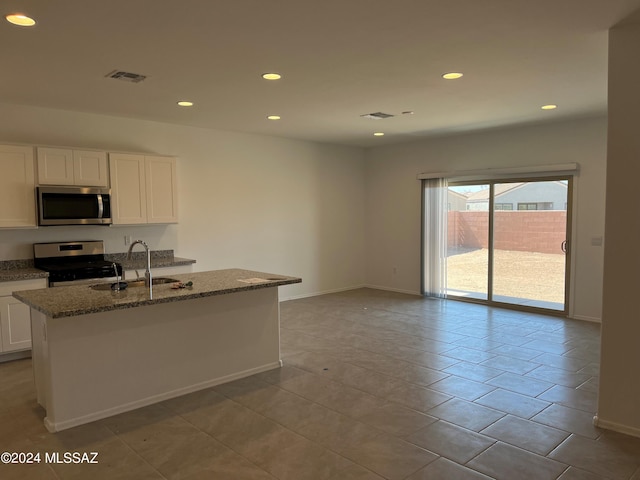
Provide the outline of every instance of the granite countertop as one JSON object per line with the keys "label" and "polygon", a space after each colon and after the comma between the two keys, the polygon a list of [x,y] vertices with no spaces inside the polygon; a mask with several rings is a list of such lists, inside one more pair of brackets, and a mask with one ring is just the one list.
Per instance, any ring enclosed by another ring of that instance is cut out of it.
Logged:
{"label": "granite countertop", "polygon": [[189,281],[193,282],[193,286],[180,289],[171,289],[171,283],[154,285],[151,299],[147,287],[130,287],[119,292],[108,290],[93,290],[88,285],[59,287],[55,288],[17,291],[12,295],[24,303],[52,318],[75,316],[177,301],[181,301],[204,297],[279,286],[300,283],[301,278],[240,269],[222,270],[171,275],[175,279],[185,283]]}
{"label": "granite countertop", "polygon": [[[22,259],[20,260],[12,260],[0,261],[0,282],[14,281],[47,278],[49,273],[34,267],[33,259]],[[178,257],[173,257],[173,250],[160,250],[151,252],[151,268],[158,268],[188,265],[196,263],[196,260]],[[134,252],[131,260],[126,260],[127,253],[105,254],[105,259],[111,261],[122,263],[125,270],[131,270],[135,269],[142,270],[146,269],[146,257],[144,252]]]}
{"label": "granite countertop", "polygon": [[26,280],[46,278],[50,275],[47,272],[34,268],[32,259],[24,259],[22,260],[18,260],[0,261],[0,282]]}
{"label": "granite countertop", "polygon": [[0,282],[15,281],[37,279],[46,278],[49,276],[48,272],[31,267],[27,267],[23,268],[5,269],[0,269]]}

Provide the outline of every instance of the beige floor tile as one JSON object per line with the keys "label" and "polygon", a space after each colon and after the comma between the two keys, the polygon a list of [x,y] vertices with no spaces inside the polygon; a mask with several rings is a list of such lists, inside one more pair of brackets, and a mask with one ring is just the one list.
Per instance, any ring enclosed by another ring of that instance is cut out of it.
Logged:
{"label": "beige floor tile", "polygon": [[597,407],[597,393],[589,391],[566,387],[561,385],[556,385],[542,394],[537,398],[565,406],[585,411],[590,413],[595,414]]}
{"label": "beige floor tile", "polygon": [[356,464],[352,464],[346,468],[341,470],[336,474],[328,480],[384,480],[384,478],[361,466]]}
{"label": "beige floor tile", "polygon": [[423,387],[406,383],[390,393],[387,397],[387,399],[421,412],[426,413],[435,406],[443,403],[452,398],[451,396]]}
{"label": "beige floor tile", "polygon": [[495,443],[494,439],[443,421],[438,421],[406,437],[406,440],[419,446],[456,462],[460,464],[464,464]]}
{"label": "beige floor tile", "polygon": [[350,387],[342,385],[329,384],[324,393],[316,398],[316,402],[329,408],[354,418],[358,418],[370,414],[385,403],[384,399],[380,398]]}
{"label": "beige floor tile", "polygon": [[382,431],[372,426],[356,420],[320,405],[314,405],[309,412],[309,420],[296,430],[300,434],[307,438],[335,451],[341,453],[353,445],[358,445],[381,435]]}
{"label": "beige floor tile", "polygon": [[481,431],[481,433],[490,437],[540,455],[546,455],[550,452],[569,436],[568,432],[560,430],[534,422],[516,417],[511,415],[507,415],[493,424]]}
{"label": "beige floor tile", "polygon": [[304,370],[299,369],[295,367],[288,365],[288,362],[282,362],[285,364],[280,368],[278,368],[261,373],[256,375],[257,378],[266,382],[272,384],[278,385],[284,381],[294,378],[305,373]]}
{"label": "beige floor tile", "polygon": [[384,398],[391,393],[406,383],[402,380],[365,369],[363,373],[341,378],[341,382],[352,387],[378,397]]}
{"label": "beige floor tile", "polygon": [[490,480],[490,478],[480,473],[441,457],[426,466],[422,469],[407,478],[407,480]]}
{"label": "beige floor tile", "polygon": [[640,458],[640,437],[634,437],[624,434],[609,430],[604,430],[597,440],[599,442],[606,444],[615,449],[623,453]]}
{"label": "beige floor tile", "polygon": [[572,466],[570,466],[557,480],[608,480],[607,478],[577,468]]}
{"label": "beige floor tile", "polygon": [[640,466],[640,456],[623,452],[609,444],[585,438],[579,435],[572,435],[549,455],[550,458],[572,465],[592,473],[614,479],[629,479]]}
{"label": "beige floor tile", "polygon": [[449,376],[450,375],[427,367],[410,364],[404,367],[397,375],[397,377],[408,382],[422,386],[428,386]]}
{"label": "beige floor tile", "polygon": [[[281,303],[281,336],[284,367],[51,435],[43,426],[45,411],[36,404],[30,358],[0,365],[0,445],[9,450],[38,452],[99,451],[100,465],[40,465],[31,470],[13,465],[0,465],[1,480],[85,480],[163,480],[167,478],[238,480],[313,480],[474,479],[489,478],[587,480],[611,477],[604,469],[624,479],[640,480],[640,440],[593,427],[592,418],[598,386],[599,325],[470,304],[364,289]],[[486,443],[489,433],[500,439],[463,465],[429,451],[429,447],[462,462]],[[548,455],[557,455],[559,462],[526,451],[543,452],[558,439],[560,435],[577,432]],[[503,371],[498,365],[520,372],[535,365],[525,376]],[[403,440],[409,434],[427,450]],[[469,402],[480,390],[496,388]]]}
{"label": "beige floor tile", "polygon": [[469,462],[467,466],[499,480],[554,480],[566,469],[567,465],[520,449],[503,443],[498,442]]}
{"label": "beige floor tile", "polygon": [[321,376],[309,373],[297,376],[289,380],[282,382],[279,386],[284,389],[315,402],[318,399],[326,394],[328,389],[334,384],[334,382]]}
{"label": "beige floor tile", "polygon": [[0,477],[4,480],[58,480],[59,478],[51,467],[50,465],[42,463],[24,464],[4,464],[0,463]]}
{"label": "beige floor tile", "polygon": [[481,365],[502,370],[519,375],[523,375],[534,370],[540,366],[539,364],[533,362],[503,355],[499,355],[482,362]]}
{"label": "beige floor tile", "polygon": [[572,433],[575,433],[590,438],[595,439],[601,434],[601,430],[593,426],[593,414],[588,412],[558,405],[553,404],[540,413],[531,418],[531,420],[540,423]]}
{"label": "beige floor tile", "polygon": [[381,430],[396,436],[403,436],[411,434],[432,423],[437,421],[437,419],[422,413],[392,402],[389,402],[375,410],[369,414],[359,418],[360,421]]}
{"label": "beige floor tile", "polygon": [[[178,478],[170,474],[174,464],[167,464],[170,469],[166,475],[162,475],[122,441],[116,438],[106,443],[101,444],[98,450],[97,464],[70,464],[58,463],[50,465],[60,480],[109,480],[113,479],[122,480],[159,480],[167,478]],[[91,450],[81,447],[83,452],[89,453]],[[58,451],[61,455],[63,452]]]}
{"label": "beige floor tile", "polygon": [[508,413],[524,418],[529,418],[547,408],[551,403],[541,400],[506,390],[501,389],[497,389],[478,399],[474,402],[503,412]]}
{"label": "beige floor tile", "polygon": [[481,365],[464,362],[460,362],[443,370],[444,373],[447,373],[479,382],[485,382],[490,379],[499,376],[505,371]]}
{"label": "beige floor tile", "polygon": [[572,388],[575,388],[591,378],[591,375],[580,373],[574,373],[548,366],[543,365],[528,373],[525,375],[527,376]]}
{"label": "beige floor tile", "polygon": [[459,399],[454,398],[426,412],[428,414],[434,417],[442,419],[457,425],[477,432],[485,428],[504,416],[504,413],[474,403]]}
{"label": "beige floor tile", "polygon": [[315,443],[301,437],[295,440],[282,436],[278,438],[266,448],[262,447],[256,454],[247,456],[250,460],[273,475],[280,480],[294,480],[305,479],[324,480],[332,477],[352,463],[347,459]]}
{"label": "beige floor tile", "polygon": [[359,464],[390,480],[401,480],[438,458],[436,454],[389,435],[384,434],[357,445],[353,445],[343,453],[346,457]]}
{"label": "beige floor tile", "polygon": [[496,356],[495,354],[485,351],[470,348],[462,347],[457,347],[447,351],[445,354],[448,357],[472,363],[479,363],[484,362]]}
{"label": "beige floor tile", "polygon": [[590,378],[590,379],[579,386],[577,388],[580,390],[588,391],[597,394],[599,389],[599,379],[597,378]]}
{"label": "beige floor tile", "polygon": [[183,480],[276,480],[276,478],[264,470],[248,461],[248,460],[234,452],[230,452],[218,457],[203,468],[192,474],[186,476]]}
{"label": "beige floor tile", "polygon": [[495,387],[453,375],[430,385],[431,389],[439,391],[449,395],[467,400],[472,401],[496,389]]}
{"label": "beige floor tile", "polygon": [[485,382],[488,384],[518,393],[534,397],[539,395],[553,386],[554,384],[552,383],[524,376],[511,373],[506,373]]}
{"label": "beige floor tile", "polygon": [[[578,358],[559,355],[551,353],[543,353],[538,356],[533,358],[532,361],[538,363],[549,366],[572,372],[577,372],[591,364],[586,361]],[[581,373],[587,373],[586,371]]]}

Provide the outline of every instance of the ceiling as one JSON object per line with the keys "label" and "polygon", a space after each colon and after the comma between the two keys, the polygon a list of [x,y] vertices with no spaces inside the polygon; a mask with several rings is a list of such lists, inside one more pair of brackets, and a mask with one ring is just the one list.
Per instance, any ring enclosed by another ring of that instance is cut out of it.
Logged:
{"label": "ceiling", "polygon": [[[35,18],[38,24],[30,29],[0,22],[3,68],[0,77],[0,103],[31,105],[194,126],[364,147],[412,141],[422,137],[510,125],[598,115],[606,113],[607,29],[640,7],[639,0],[141,0],[3,0],[2,15],[21,11]],[[105,77],[115,69],[148,76],[142,83],[131,83]],[[396,116],[382,120],[365,119],[360,115],[382,111]],[[445,81],[440,75],[454,70],[465,74],[461,79]],[[263,72],[280,72],[283,79],[269,82],[260,77]],[[178,107],[178,100],[191,100],[194,107]],[[541,105],[558,104],[557,110],[543,111]],[[282,120],[268,121],[267,115],[280,115]],[[373,137],[374,132],[385,132],[385,137]]]}

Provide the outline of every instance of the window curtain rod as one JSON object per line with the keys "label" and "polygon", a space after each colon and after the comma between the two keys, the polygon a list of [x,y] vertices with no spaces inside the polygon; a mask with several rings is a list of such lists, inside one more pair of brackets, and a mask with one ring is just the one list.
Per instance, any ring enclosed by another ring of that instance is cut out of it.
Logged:
{"label": "window curtain rod", "polygon": [[418,180],[434,179],[435,178],[456,179],[457,181],[468,180],[504,179],[513,178],[536,177],[566,175],[575,175],[579,170],[579,163],[567,163],[565,164],[543,165],[524,167],[515,167],[493,168],[447,172],[431,172],[420,173],[416,176]]}

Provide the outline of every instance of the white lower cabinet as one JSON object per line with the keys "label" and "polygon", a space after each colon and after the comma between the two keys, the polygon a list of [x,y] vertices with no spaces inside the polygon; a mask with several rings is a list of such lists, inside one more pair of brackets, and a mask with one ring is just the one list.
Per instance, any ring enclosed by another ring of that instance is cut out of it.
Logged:
{"label": "white lower cabinet", "polygon": [[46,288],[47,284],[46,279],[34,279],[36,280],[13,281],[0,283],[0,354],[15,352],[23,350],[29,350],[31,347],[31,311],[29,307],[10,295],[14,291]]}

